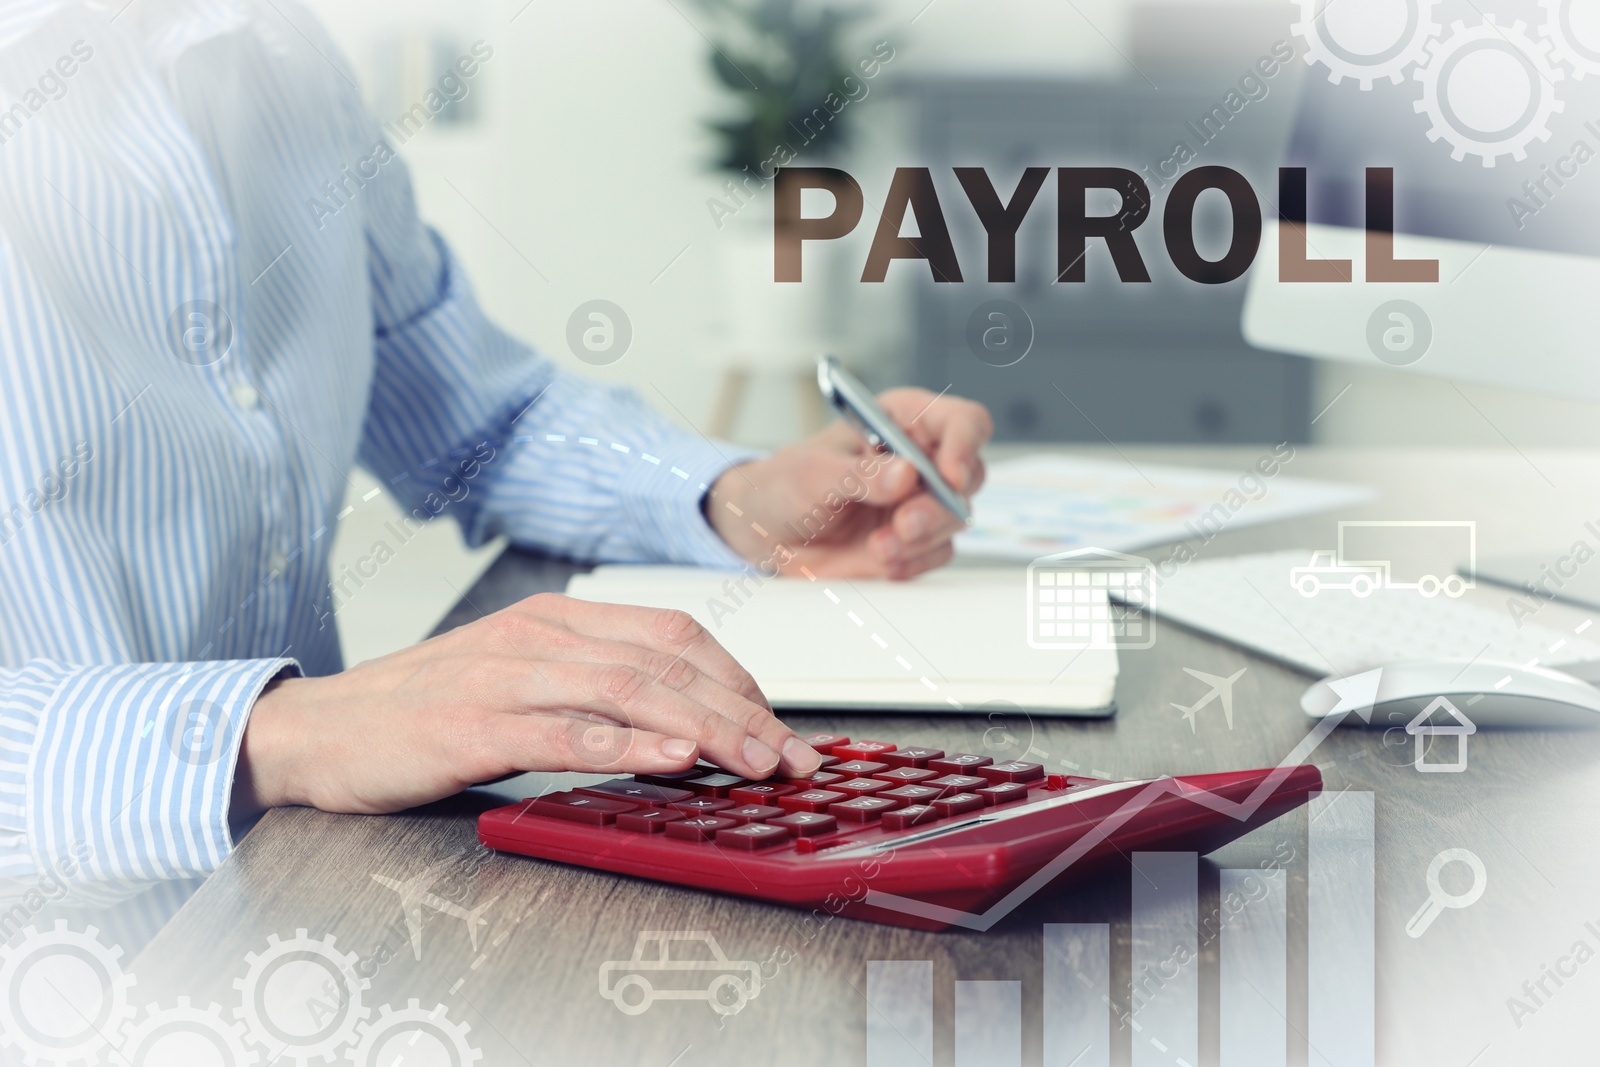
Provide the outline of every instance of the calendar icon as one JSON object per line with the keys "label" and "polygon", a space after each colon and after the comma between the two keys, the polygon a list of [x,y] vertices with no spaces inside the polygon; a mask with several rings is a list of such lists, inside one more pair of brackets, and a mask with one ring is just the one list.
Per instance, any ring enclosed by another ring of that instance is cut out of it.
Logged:
{"label": "calendar icon", "polygon": [[1038,558],[1028,567],[1028,645],[1038,649],[1141,649],[1153,647],[1153,620],[1146,610],[1153,604],[1156,584],[1154,566],[1145,558],[1101,549],[1087,548]]}

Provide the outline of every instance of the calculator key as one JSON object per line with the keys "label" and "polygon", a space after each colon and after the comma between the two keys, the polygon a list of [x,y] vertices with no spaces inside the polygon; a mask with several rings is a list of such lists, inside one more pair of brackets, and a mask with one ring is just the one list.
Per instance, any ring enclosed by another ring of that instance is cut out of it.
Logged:
{"label": "calculator key", "polygon": [[908,746],[884,753],[879,757],[881,761],[895,767],[927,768],[931,760],[941,758],[945,755],[944,750],[920,746]]}
{"label": "calculator key", "polygon": [[855,778],[832,785],[832,790],[853,798],[873,794],[893,788],[892,783],[880,779],[870,778]]}
{"label": "calculator key", "polygon": [[834,832],[837,828],[837,821],[832,815],[803,811],[786,815],[770,820],[767,825],[785,828],[792,835],[798,837],[810,837]]}
{"label": "calculator key", "polygon": [[735,827],[737,824],[728,819],[711,816],[695,816],[667,823],[665,834],[669,837],[693,841],[709,841],[719,831]]}
{"label": "calculator key", "polygon": [[832,754],[846,760],[877,760],[885,753],[894,751],[897,746],[889,742],[861,740],[834,747]]}
{"label": "calculator key", "polygon": [[845,793],[829,790],[808,790],[788,795],[776,799],[778,806],[790,812],[824,812],[833,804],[847,799]]}
{"label": "calculator key", "polygon": [[799,790],[798,786],[774,782],[760,782],[743,786],[730,790],[727,798],[739,804],[768,804],[773,802],[776,798]]}
{"label": "calculator key", "polygon": [[829,813],[840,819],[855,822],[868,822],[876,819],[886,812],[894,810],[900,806],[897,801],[875,796],[862,796],[830,806]]}
{"label": "calculator key", "polygon": [[640,805],[612,799],[601,798],[569,792],[555,792],[534,800],[529,809],[530,813],[594,825],[611,825],[617,815],[636,810]]}
{"label": "calculator key", "polygon": [[716,772],[717,768],[704,764],[698,764],[684,771],[636,775],[633,780],[668,786],[680,786],[684,781]]}
{"label": "calculator key", "polygon": [[948,774],[972,774],[975,768],[990,765],[994,761],[989,757],[966,753],[953,753],[930,761],[927,767]]}
{"label": "calculator key", "polygon": [[1021,782],[998,782],[982,788],[975,790],[976,794],[984,799],[986,804],[993,805],[1003,804],[1028,798],[1029,790],[1027,783]]}
{"label": "calculator key", "polygon": [[691,799],[695,794],[685,789],[626,779],[619,779],[588,786],[578,787],[574,792],[592,796],[623,800],[639,804],[667,804]]}
{"label": "calculator key", "polygon": [[865,760],[856,759],[837,763],[828,768],[831,772],[856,777],[866,777],[874,775],[887,769],[887,764]]}
{"label": "calculator key", "polygon": [[802,789],[809,788],[823,788],[845,779],[845,775],[824,770],[814,774],[810,779],[792,778],[784,778],[776,779],[780,784],[791,785]]}
{"label": "calculator key", "polygon": [[850,743],[850,738],[846,736],[823,733],[818,733],[802,738],[803,742],[817,751],[826,755],[832,754],[833,747]]}
{"label": "calculator key", "polygon": [[757,823],[752,823],[729,829],[717,831],[715,839],[718,846],[754,851],[790,842],[791,838],[786,829]]}
{"label": "calculator key", "polygon": [[718,817],[729,818],[740,824],[753,823],[761,823],[773,818],[784,814],[784,810],[775,806],[756,804],[749,804],[741,806],[725,809],[718,812]]}
{"label": "calculator key", "polygon": [[747,780],[733,775],[718,772],[687,780],[682,784],[698,795],[707,797],[726,798],[732,789],[749,784]]}
{"label": "calculator key", "polygon": [[958,815],[981,809],[986,806],[983,798],[973,793],[961,793],[932,802],[934,809],[944,815]]}
{"label": "calculator key", "polygon": [[616,817],[616,825],[619,829],[636,832],[649,833],[661,832],[669,823],[686,817],[683,813],[667,809],[649,809],[620,814]]}
{"label": "calculator key", "polygon": [[967,791],[990,784],[986,779],[970,775],[954,774],[948,774],[942,777],[932,779],[920,784],[939,789],[946,795],[954,793]]}
{"label": "calculator key", "polygon": [[870,776],[898,784],[914,784],[938,777],[940,772],[924,768],[905,767],[895,767]]}
{"label": "calculator key", "polygon": [[927,786],[919,785],[906,785],[891,789],[873,795],[896,800],[908,805],[919,805],[929,803],[943,795],[945,791]]}
{"label": "calculator key", "polygon": [[672,809],[691,815],[708,815],[736,806],[732,800],[701,796],[668,805]]}
{"label": "calculator key", "polygon": [[887,830],[901,830],[928,823],[944,817],[930,805],[920,804],[904,807],[894,811],[884,813],[881,818],[881,826]]}
{"label": "calculator key", "polygon": [[1043,779],[1045,774],[1043,765],[1018,761],[1007,761],[975,769],[973,773],[984,778],[993,783],[1009,782],[1014,783],[1024,783]]}

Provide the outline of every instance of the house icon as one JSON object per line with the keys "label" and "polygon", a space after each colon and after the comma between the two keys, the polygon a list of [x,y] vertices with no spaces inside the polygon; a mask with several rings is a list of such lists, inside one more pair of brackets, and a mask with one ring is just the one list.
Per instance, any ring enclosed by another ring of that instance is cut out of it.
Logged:
{"label": "house icon", "polygon": [[[1416,768],[1421,772],[1440,772],[1453,773],[1465,771],[1468,765],[1467,737],[1477,732],[1477,727],[1447,697],[1438,696],[1405,726],[1406,733],[1416,738]],[[1427,738],[1454,736],[1457,740],[1456,761],[1452,764],[1426,762]],[[1434,712],[1444,710],[1454,722],[1433,723]]]}

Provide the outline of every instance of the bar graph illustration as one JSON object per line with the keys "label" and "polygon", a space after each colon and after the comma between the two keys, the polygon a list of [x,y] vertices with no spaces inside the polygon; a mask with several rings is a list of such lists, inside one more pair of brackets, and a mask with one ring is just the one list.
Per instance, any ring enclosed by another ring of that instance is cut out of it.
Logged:
{"label": "bar graph illustration", "polygon": [[[1045,924],[1042,947],[1042,1043],[1044,1067],[1112,1067],[1114,1030],[1128,1029],[1133,1067],[1201,1067],[1201,938],[1214,935],[1218,942],[1218,1037],[1221,1067],[1282,1067],[1291,1060],[1290,1042],[1303,1043],[1309,1067],[1372,1067],[1375,1062],[1374,799],[1371,793],[1348,791],[1316,797],[1310,804],[1307,850],[1306,1027],[1303,1035],[1289,1026],[1288,876],[1278,867],[1221,869],[1219,899],[1224,905],[1208,928],[1199,915],[1198,857],[1192,853],[1135,853],[1132,858],[1131,986],[1113,1000],[1111,930],[1107,923]],[[934,969],[929,961],[869,961],[866,1000],[867,1067],[944,1067],[935,1058]],[[953,1067],[1023,1067],[1023,990],[1021,981],[954,980]]]}

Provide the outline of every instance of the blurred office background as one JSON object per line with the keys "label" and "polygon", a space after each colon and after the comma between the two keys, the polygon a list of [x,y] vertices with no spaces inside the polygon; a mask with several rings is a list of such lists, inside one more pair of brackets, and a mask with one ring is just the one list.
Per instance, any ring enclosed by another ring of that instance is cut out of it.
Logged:
{"label": "blurred office background", "polygon": [[[802,286],[772,283],[769,199],[740,207],[714,163],[722,146],[706,120],[739,116],[741,100],[719,80],[709,59],[729,28],[698,0],[308,0],[355,65],[377,117],[395,121],[481,40],[492,50],[457,102],[404,142],[423,213],[455,246],[491,315],[569,370],[634,387],[675,419],[757,445],[776,445],[805,432],[818,409],[801,384],[806,352],[830,345],[876,385],[908,381],[976,396],[992,405],[1005,441],[1252,443],[1285,440],[1364,445],[1589,445],[1595,436],[1592,405],[1398,374],[1379,365],[1325,364],[1249,349],[1239,331],[1245,281],[1210,288],[1175,280],[1160,240],[1161,193],[1140,238],[1154,284],[1119,285],[1103,249],[1090,257],[1088,285],[1055,285],[1055,181],[1047,181],[1020,236],[1017,284],[987,285],[983,234],[949,168],[984,165],[1004,198],[1027,165],[1155,166],[1262,61],[1285,42],[1297,52],[1206,147],[1199,163],[1234,166],[1271,198],[1301,79],[1327,75],[1306,65],[1291,29],[1297,7],[1282,0],[1073,0],[879,0],[841,35],[838,56],[853,68],[885,41],[893,54],[839,117],[849,140],[824,161],[858,177],[868,212],[850,239],[807,247]],[[444,527],[340,616],[352,661],[414,639],[490,559],[495,546],[469,554]],[[857,281],[894,167],[931,166],[968,281],[935,287],[924,263],[895,262],[881,286]],[[995,367],[975,357],[966,338],[971,313],[992,298],[1021,304],[1033,321],[1033,349],[1015,366]],[[623,358],[603,367],[578,359],[567,344],[568,319],[580,305],[599,298],[615,303],[631,320],[632,342]],[[384,515],[382,505],[358,509],[341,529],[340,553],[363,552]],[[1226,245],[1226,218],[1201,211],[1201,249],[1215,255]],[[719,223],[713,201],[739,209]]]}

